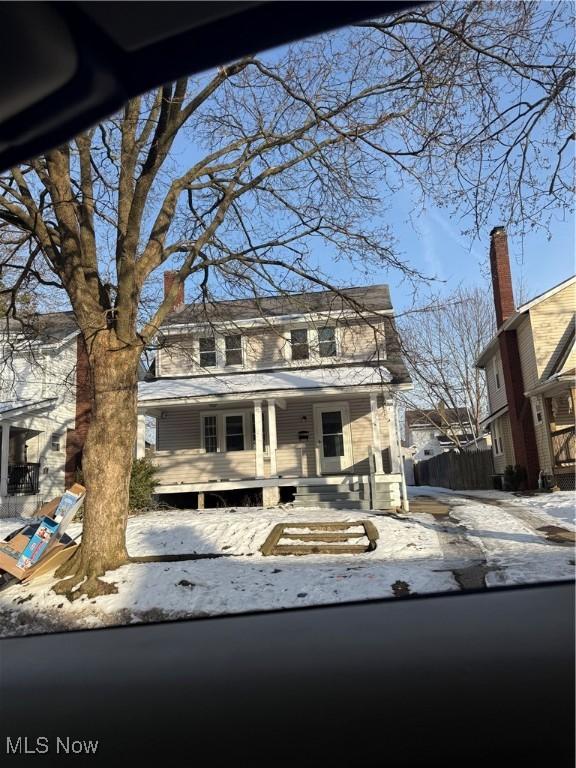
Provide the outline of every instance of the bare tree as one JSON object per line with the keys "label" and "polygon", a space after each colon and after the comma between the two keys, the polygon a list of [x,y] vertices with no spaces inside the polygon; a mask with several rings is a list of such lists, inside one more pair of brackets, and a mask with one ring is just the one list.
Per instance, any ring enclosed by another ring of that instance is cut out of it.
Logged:
{"label": "bare tree", "polygon": [[[329,246],[334,259],[348,259],[370,272],[375,266],[399,270],[409,280],[423,276],[395,251],[387,212],[400,186],[459,208],[480,228],[497,210],[499,221],[534,221],[545,211],[571,204],[568,145],[571,134],[571,84],[573,80],[569,4],[467,3],[440,4],[290,46],[282,50],[232,63],[204,76],[180,80],[127,103],[122,112],[89,131],[0,177],[0,237],[9,252],[3,264],[15,274],[12,292],[18,292],[22,276],[34,275],[39,291],[65,290],[87,345],[94,389],[92,419],[84,452],[83,468],[88,490],[81,552],[59,572],[70,577],[57,588],[77,596],[116,589],[97,577],[127,561],[125,541],[129,479],[136,428],[137,366],[143,350],[156,336],[184,279],[195,299],[332,285],[330,274],[310,266],[316,242]],[[167,297],[158,297],[158,270],[165,265],[178,272]]]}
{"label": "bare tree", "polygon": [[493,308],[490,291],[483,287],[460,288],[449,296],[437,298],[422,310],[405,316],[400,322],[400,333],[402,341],[402,352],[409,368],[415,387],[413,392],[399,394],[400,401],[407,408],[417,410],[421,419],[439,431],[457,448],[461,448],[461,435],[472,432],[477,438],[481,433],[480,421],[486,415],[487,397],[485,376],[475,365],[478,356],[495,332]]}

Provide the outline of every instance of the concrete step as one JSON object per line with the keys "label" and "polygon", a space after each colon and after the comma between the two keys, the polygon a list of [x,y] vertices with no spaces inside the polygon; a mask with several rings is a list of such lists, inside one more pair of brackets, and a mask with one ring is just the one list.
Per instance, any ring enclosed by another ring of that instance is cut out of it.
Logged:
{"label": "concrete step", "polygon": [[295,509],[305,509],[315,507],[322,509],[347,510],[357,510],[355,509],[368,510],[371,508],[368,500],[355,500],[347,501],[343,500],[329,501],[317,501],[311,500],[304,503],[295,499],[294,506]]}
{"label": "concrete step", "polygon": [[295,500],[301,500],[306,502],[306,500],[315,501],[329,501],[333,500],[337,501],[340,500],[345,501],[360,500],[360,494],[358,491],[342,492],[332,492],[324,491],[317,493],[313,493],[301,494],[299,490],[295,495]]}
{"label": "concrete step", "polygon": [[299,485],[297,488],[297,493],[302,495],[307,494],[330,493],[346,493],[350,491],[355,491],[359,490],[359,483],[342,483],[340,484],[306,485]]}

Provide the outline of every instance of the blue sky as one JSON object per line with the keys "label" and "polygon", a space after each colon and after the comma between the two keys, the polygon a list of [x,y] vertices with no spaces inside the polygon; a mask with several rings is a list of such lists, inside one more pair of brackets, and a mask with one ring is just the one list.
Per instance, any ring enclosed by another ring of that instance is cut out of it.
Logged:
{"label": "blue sky", "polygon": [[[408,195],[395,195],[393,206],[382,212],[383,221],[392,225],[393,234],[397,241],[396,249],[409,264],[437,280],[429,284],[422,283],[414,289],[396,270],[376,269],[372,267],[367,271],[359,264],[332,261],[329,249],[321,247],[316,249],[313,261],[339,285],[362,285],[370,283],[386,283],[390,285],[394,307],[399,312],[408,310],[416,304],[425,304],[431,293],[449,293],[461,285],[483,285],[490,291],[489,256],[490,229],[501,224],[497,217],[479,239],[472,240],[460,233],[465,227],[463,221],[431,205],[424,215],[413,215],[413,204]],[[575,260],[576,249],[574,216],[567,214],[565,218],[558,218],[551,227],[551,231],[536,230],[522,239],[509,238],[509,251],[517,304],[539,294],[569,277],[576,271]]]}
{"label": "blue sky", "polygon": [[[382,189],[381,223],[390,227],[395,240],[394,251],[419,271],[438,280],[430,284],[422,283],[415,286],[406,281],[398,271],[352,263],[345,259],[335,260],[331,248],[317,239],[309,241],[312,251],[310,262],[311,271],[317,269],[338,286],[389,283],[394,305],[398,312],[408,310],[415,304],[426,304],[432,293],[449,293],[461,285],[483,285],[490,291],[489,268],[489,235],[491,228],[502,224],[497,210],[489,226],[473,240],[461,234],[463,230],[470,229],[470,222],[451,215],[447,208],[439,209],[432,204],[423,212],[415,210],[408,186],[391,195],[389,189]],[[548,229],[536,229],[522,238],[510,236],[509,247],[517,304],[539,294],[575,273],[575,223],[573,214],[559,212]],[[187,139],[183,136],[177,140],[182,159],[188,161],[197,159],[198,148],[187,143]],[[266,53],[265,58],[279,57],[286,48],[282,47]]]}

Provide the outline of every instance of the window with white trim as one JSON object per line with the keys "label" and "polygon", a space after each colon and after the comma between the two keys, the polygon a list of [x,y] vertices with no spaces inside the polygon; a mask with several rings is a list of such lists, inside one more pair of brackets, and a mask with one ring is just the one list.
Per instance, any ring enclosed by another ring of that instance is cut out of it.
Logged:
{"label": "window with white trim", "polygon": [[217,414],[207,415],[202,417],[202,423],[203,447],[206,453],[213,453],[218,451],[218,441]]}
{"label": "window with white trim", "polygon": [[494,357],[493,362],[493,368],[495,384],[497,390],[499,390],[502,384],[501,379],[501,362],[498,357]]}
{"label": "window with white trim", "polygon": [[62,435],[58,433],[54,433],[51,437],[51,450],[58,452],[61,450],[61,445]]}
{"label": "window with white trim", "polygon": [[208,367],[215,367],[217,364],[216,345],[216,341],[215,337],[203,337],[199,339],[199,360],[201,367],[207,368]]}
{"label": "window with white trim", "polygon": [[225,343],[225,366],[242,365],[243,361],[242,350],[242,337],[240,334],[226,335],[224,339]]}
{"label": "window with white trim", "polygon": [[336,336],[336,328],[328,326],[323,328],[318,329],[318,352],[320,357],[334,357],[337,355]]}
{"label": "window with white trim", "polygon": [[532,402],[534,418],[535,422],[539,424],[543,422],[543,404],[541,396],[537,396],[532,398]]}
{"label": "window with white trim", "polygon": [[299,360],[308,360],[310,355],[308,336],[308,329],[304,328],[297,329],[292,329],[290,333],[291,349],[291,359],[296,361]]}
{"label": "window with white trim", "polygon": [[243,414],[226,414],[224,417],[224,427],[225,451],[241,451],[245,449],[244,438],[244,419]]}
{"label": "window with white trim", "polygon": [[493,438],[494,450],[495,455],[502,455],[504,451],[503,450],[503,441],[501,429],[498,419],[492,423],[492,434]]}

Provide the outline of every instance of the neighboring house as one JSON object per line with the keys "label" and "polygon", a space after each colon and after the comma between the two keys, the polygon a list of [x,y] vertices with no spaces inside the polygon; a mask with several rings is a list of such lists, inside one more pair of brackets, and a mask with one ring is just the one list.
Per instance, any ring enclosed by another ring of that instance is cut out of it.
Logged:
{"label": "neighboring house", "polygon": [[457,409],[411,409],[405,411],[405,447],[411,451],[412,459],[416,462],[426,460],[440,454],[456,448],[456,441],[462,446],[474,440],[473,430],[466,408],[461,407]]}
{"label": "neighboring house", "polygon": [[489,431],[483,433],[480,437],[469,439],[468,442],[462,443],[461,447],[467,451],[473,451],[490,449],[492,446],[492,441],[491,436]]}
{"label": "neighboring house", "polygon": [[517,308],[514,303],[506,232],[501,226],[492,230],[490,256],[498,332],[479,356],[477,365],[486,371],[490,416],[483,422],[490,427],[495,470],[500,476],[508,465],[524,467],[530,489],[537,487],[543,474],[562,488],[574,488],[575,454],[574,410],[576,353],[574,347],[574,333],[576,298],[576,277],[570,278]]}
{"label": "neighboring house", "polygon": [[35,316],[32,322],[34,330],[25,332],[12,320],[9,334],[0,334],[0,517],[32,511],[41,503],[63,492],[73,481],[79,463],[89,418],[90,408],[87,359],[72,311]]}
{"label": "neighboring house", "polygon": [[[261,489],[264,506],[278,504],[282,486],[297,490],[296,504],[347,504],[349,509],[373,505],[391,509],[400,505],[401,464],[393,395],[396,390],[411,387],[409,375],[400,355],[388,286],[378,285],[347,289],[339,293],[323,291],[183,306],[183,295],[161,330],[160,345],[155,358],[155,380],[140,383],[139,405],[140,417],[138,455],[144,455],[145,415],[156,418],[157,494],[196,493],[201,507],[207,494],[243,489]],[[354,301],[367,310],[363,320],[359,316]],[[165,287],[171,277],[165,274]]]}

